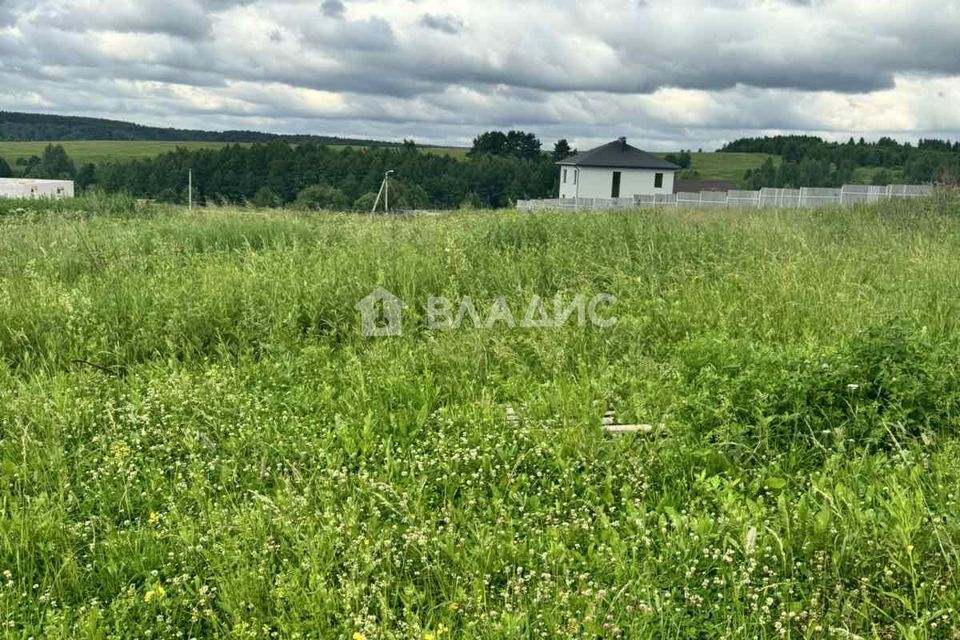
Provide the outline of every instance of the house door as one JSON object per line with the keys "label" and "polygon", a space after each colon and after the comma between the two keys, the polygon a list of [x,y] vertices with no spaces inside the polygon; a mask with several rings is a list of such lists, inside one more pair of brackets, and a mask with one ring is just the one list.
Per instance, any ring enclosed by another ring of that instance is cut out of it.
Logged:
{"label": "house door", "polygon": [[613,175],[612,183],[611,198],[620,198],[621,180],[621,172],[614,172]]}

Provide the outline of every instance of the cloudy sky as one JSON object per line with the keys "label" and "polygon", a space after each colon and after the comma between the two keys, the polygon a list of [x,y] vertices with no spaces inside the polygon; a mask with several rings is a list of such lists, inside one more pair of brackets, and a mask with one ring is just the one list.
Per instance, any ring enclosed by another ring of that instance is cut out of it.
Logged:
{"label": "cloudy sky", "polygon": [[800,131],[828,136],[960,137],[960,0],[320,0],[0,0],[0,109],[109,117],[154,125],[212,129],[243,128],[462,144],[489,128],[520,128],[538,133],[547,142],[566,136],[582,147],[624,135],[648,149],[713,148],[742,135]]}

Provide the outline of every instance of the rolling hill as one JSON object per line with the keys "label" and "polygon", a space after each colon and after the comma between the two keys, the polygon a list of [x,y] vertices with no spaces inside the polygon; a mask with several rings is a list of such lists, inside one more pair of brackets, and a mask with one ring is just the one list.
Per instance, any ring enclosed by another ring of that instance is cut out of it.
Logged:
{"label": "rolling hill", "polygon": [[318,144],[364,146],[392,146],[398,143],[332,136],[275,134],[251,131],[213,131],[152,127],[121,121],[85,117],[9,112],[0,111],[0,141],[45,142],[84,141],[139,141],[245,143],[262,143],[276,141],[295,143],[313,142]]}

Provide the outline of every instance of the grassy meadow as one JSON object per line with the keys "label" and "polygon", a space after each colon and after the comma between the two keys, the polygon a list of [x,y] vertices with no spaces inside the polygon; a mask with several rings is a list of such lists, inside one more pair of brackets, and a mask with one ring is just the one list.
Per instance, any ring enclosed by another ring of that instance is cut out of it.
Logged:
{"label": "grassy meadow", "polygon": [[[337,638],[349,640],[571,638],[955,638],[960,636],[960,385],[955,372],[960,353],[960,199],[945,195],[929,200],[814,211],[650,211],[585,215],[500,212],[392,218],[247,210],[156,208],[105,195],[54,203],[0,201],[0,620],[5,638]],[[429,296],[470,297],[483,315],[500,295],[519,317],[534,294],[546,298],[615,294],[618,325],[552,328],[430,329],[423,308]],[[408,301],[403,337],[363,338],[355,304],[379,285]],[[621,423],[664,425],[661,434],[615,438],[604,435],[600,418],[611,409]]]}
{"label": "grassy meadow", "polygon": [[108,162],[122,162],[150,158],[182,148],[193,151],[205,149],[218,149],[228,146],[227,143],[192,141],[175,142],[161,141],[71,141],[43,142],[0,141],[0,157],[5,159],[12,165],[19,159],[24,159],[34,156],[41,156],[45,147],[50,144],[62,145],[67,153],[78,167],[88,163],[101,164]]}
{"label": "grassy meadow", "polygon": [[[40,142],[0,141],[0,158],[4,158],[12,165],[18,160],[40,155],[48,144],[62,145],[67,153],[78,167],[86,163],[101,164],[108,162],[120,162],[147,159],[182,148],[193,151],[205,149],[219,150],[231,143],[196,141],[169,142],[165,141],[82,141]],[[426,152],[441,155],[449,155],[456,158],[465,157],[468,149],[440,147],[423,147]],[[334,148],[346,148],[348,145],[330,145]],[[240,146],[250,146],[248,143]]]}
{"label": "grassy meadow", "polygon": [[[698,172],[703,180],[722,180],[738,183],[743,180],[745,174],[748,170],[760,168],[768,158],[772,158],[777,165],[780,161],[780,157],[768,154],[758,153],[739,153],[691,152],[692,162],[690,169]],[[664,156],[669,154],[661,153],[656,155]]]}

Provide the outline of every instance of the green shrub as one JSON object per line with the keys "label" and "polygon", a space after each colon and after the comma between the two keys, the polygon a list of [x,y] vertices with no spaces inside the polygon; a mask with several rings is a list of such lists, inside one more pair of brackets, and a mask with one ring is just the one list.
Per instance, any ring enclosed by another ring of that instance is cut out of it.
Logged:
{"label": "green shrub", "polygon": [[323,185],[315,185],[304,189],[298,195],[294,204],[296,208],[308,210],[321,210],[342,211],[348,208],[349,200],[347,196],[337,188]]}

